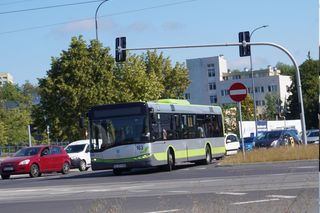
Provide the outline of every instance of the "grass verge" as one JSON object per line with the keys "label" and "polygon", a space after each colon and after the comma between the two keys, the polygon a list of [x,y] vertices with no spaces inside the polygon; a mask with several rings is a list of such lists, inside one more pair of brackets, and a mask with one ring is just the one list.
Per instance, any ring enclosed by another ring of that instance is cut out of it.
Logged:
{"label": "grass verge", "polygon": [[221,164],[238,164],[245,163],[268,162],[280,161],[301,160],[308,160],[319,159],[319,144],[314,145],[303,145],[292,147],[284,147],[265,149],[255,149],[249,152],[245,152],[245,158],[241,151],[237,154],[223,159]]}

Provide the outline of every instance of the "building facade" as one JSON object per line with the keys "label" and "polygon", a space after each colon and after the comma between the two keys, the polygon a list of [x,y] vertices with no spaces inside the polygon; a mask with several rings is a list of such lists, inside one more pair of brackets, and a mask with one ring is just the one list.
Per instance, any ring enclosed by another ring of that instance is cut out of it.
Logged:
{"label": "building facade", "polygon": [[12,83],[13,85],[13,78],[11,74],[9,73],[0,72],[0,86],[4,85],[6,83]]}
{"label": "building facade", "polygon": [[[251,71],[241,71],[229,72],[227,68],[227,62],[221,54],[220,56],[204,58],[190,59],[186,60],[189,71],[189,78],[192,82],[186,92],[185,96],[192,104],[225,104],[236,103],[229,97],[229,89],[232,84],[236,82],[240,82],[247,86],[248,93],[253,100],[252,76]],[[280,75],[280,70],[279,70],[270,66],[266,69],[258,70],[253,71],[254,82],[255,98],[257,109],[257,113],[259,114],[263,112],[266,106],[266,95],[271,94],[279,98],[283,104],[288,97],[288,89],[292,82],[289,76]]]}

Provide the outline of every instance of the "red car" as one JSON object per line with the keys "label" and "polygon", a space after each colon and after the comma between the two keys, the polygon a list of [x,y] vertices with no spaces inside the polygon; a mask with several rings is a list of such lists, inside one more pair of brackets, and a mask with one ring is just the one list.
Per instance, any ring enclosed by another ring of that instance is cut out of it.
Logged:
{"label": "red car", "polygon": [[64,174],[68,173],[70,169],[71,162],[69,157],[63,147],[52,145],[43,145],[41,146],[36,146],[23,148],[16,152],[13,157],[7,158],[0,162],[0,172],[2,179],[9,179],[10,175],[23,174],[28,174],[32,177],[39,177],[43,173],[56,172],[60,172]]}

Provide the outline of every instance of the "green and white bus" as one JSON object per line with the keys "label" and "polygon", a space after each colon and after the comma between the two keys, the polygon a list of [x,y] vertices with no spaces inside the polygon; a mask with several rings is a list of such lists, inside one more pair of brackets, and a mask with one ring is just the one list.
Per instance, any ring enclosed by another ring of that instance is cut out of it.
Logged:
{"label": "green and white bus", "polygon": [[219,106],[193,105],[185,100],[164,99],[156,101],[127,103],[93,106],[88,113],[89,119],[89,127],[91,154],[92,170],[113,169],[114,174],[118,175],[133,168],[150,167],[158,166],[171,171],[177,163],[184,162],[193,162],[201,164],[209,164],[213,158],[220,158],[224,156],[225,152],[224,132],[222,116],[222,111]]}

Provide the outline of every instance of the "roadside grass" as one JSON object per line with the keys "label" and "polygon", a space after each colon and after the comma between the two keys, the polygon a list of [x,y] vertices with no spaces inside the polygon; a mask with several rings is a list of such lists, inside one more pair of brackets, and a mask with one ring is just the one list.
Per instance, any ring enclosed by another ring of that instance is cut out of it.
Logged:
{"label": "roadside grass", "polygon": [[245,158],[242,153],[243,152],[239,152],[238,154],[224,158],[221,163],[224,164],[238,164],[245,163],[268,162],[280,161],[301,160],[308,160],[319,159],[319,144],[313,145],[302,145],[291,147],[291,146],[275,148],[263,149],[254,149],[251,151],[245,151]]}

